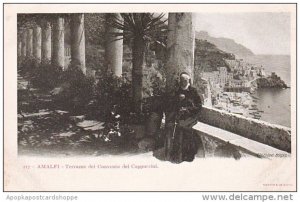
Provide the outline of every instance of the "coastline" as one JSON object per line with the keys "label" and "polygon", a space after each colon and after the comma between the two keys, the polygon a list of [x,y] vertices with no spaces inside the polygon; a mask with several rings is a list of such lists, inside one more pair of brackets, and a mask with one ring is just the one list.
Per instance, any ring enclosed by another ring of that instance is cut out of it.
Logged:
{"label": "coastline", "polygon": [[[290,88],[281,89],[279,88],[258,88],[253,93],[241,92],[224,92],[220,94],[219,99],[217,99],[217,104],[212,106],[214,108],[226,111],[230,113],[237,114],[250,118],[267,121],[271,123],[277,124],[285,126],[290,127],[290,99],[285,99],[290,93]],[[276,97],[276,99],[272,98]]]}

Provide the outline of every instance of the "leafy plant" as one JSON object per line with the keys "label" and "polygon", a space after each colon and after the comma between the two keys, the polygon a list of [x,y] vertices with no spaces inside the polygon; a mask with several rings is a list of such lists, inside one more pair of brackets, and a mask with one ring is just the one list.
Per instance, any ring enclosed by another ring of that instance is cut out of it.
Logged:
{"label": "leafy plant", "polygon": [[86,48],[86,65],[88,69],[90,69],[95,70],[101,73],[103,73],[104,68],[105,70],[103,63],[104,65],[104,58],[101,46],[97,45],[87,45]]}
{"label": "leafy plant", "polygon": [[116,77],[113,73],[109,72],[108,73],[99,75],[97,83],[95,87],[95,95],[96,105],[98,106],[98,110],[102,112],[102,116],[105,118],[106,115],[110,113],[113,109],[118,111],[122,116],[131,112],[132,110],[132,102],[131,87],[131,83],[128,78],[124,77]]}
{"label": "leafy plant", "polygon": [[162,43],[161,36],[163,32],[167,31],[165,24],[166,20],[163,20],[164,14],[160,14],[156,17],[154,13],[125,13],[120,15],[123,17],[124,21],[121,20],[113,15],[112,26],[123,31],[123,33],[113,33],[115,36],[120,37],[115,40],[123,39],[123,38],[131,41],[132,51],[132,80],[134,111],[137,113],[141,113],[142,109],[143,89],[143,69],[146,63],[145,59],[145,55],[146,51],[149,47],[149,43]]}
{"label": "leafy plant", "polygon": [[47,90],[52,89],[60,84],[61,80],[61,76],[63,71],[61,67],[54,65],[49,61],[44,61],[41,63],[40,61],[33,57],[27,57],[21,59],[20,63],[18,68],[22,74],[28,78],[34,86],[42,89]]}
{"label": "leafy plant", "polygon": [[37,68],[36,69],[34,77],[32,83],[36,86],[38,86],[43,89],[50,90],[56,87],[61,83],[63,70],[62,69],[60,66],[51,64],[50,65],[50,62],[41,65]]}
{"label": "leafy plant", "polygon": [[75,113],[80,113],[85,111],[86,107],[88,104],[93,98],[93,93],[95,80],[94,79],[90,77],[86,77],[78,66],[72,62],[71,62],[68,68],[65,72],[63,72],[61,77],[62,83],[60,86],[61,90],[61,92],[56,94],[56,100],[58,105],[63,107]]}

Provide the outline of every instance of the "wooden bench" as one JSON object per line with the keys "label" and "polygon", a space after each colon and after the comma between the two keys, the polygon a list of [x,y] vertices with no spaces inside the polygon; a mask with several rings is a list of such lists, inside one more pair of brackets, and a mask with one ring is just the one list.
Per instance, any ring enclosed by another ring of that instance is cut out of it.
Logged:
{"label": "wooden bench", "polygon": [[197,122],[197,124],[193,126],[193,130],[200,135],[203,135],[221,142],[229,143],[237,149],[244,152],[257,157],[264,158],[275,158],[290,157],[290,153],[283,151],[262,143],[246,138],[234,133],[215,127],[201,122]]}

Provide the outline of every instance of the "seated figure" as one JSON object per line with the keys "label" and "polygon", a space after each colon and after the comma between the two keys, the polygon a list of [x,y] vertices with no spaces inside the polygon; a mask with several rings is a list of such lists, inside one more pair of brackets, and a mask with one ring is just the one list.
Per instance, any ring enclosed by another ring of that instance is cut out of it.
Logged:
{"label": "seated figure", "polygon": [[152,130],[148,130],[151,134],[159,140],[163,138],[157,138],[157,130],[160,126],[162,117],[164,112],[166,115],[165,135],[163,137],[164,141],[162,145],[158,143],[158,145],[163,146],[164,144],[166,150],[165,157],[160,159],[166,159],[175,162],[179,163],[183,161],[193,161],[195,155],[198,151],[198,147],[203,144],[200,138],[192,132],[192,126],[197,123],[197,118],[202,106],[202,102],[200,96],[195,88],[191,86],[190,77],[188,73],[184,72],[180,74],[179,88],[175,91],[174,95],[167,97],[163,97],[160,101],[160,109],[150,115],[149,121],[147,125],[151,125]]}

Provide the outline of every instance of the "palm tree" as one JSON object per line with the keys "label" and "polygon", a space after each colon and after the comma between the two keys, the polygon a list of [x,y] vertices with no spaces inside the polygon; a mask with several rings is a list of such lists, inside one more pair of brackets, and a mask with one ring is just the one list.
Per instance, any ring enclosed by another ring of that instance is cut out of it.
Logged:
{"label": "palm tree", "polygon": [[143,86],[143,69],[145,65],[145,54],[148,47],[150,43],[156,43],[163,44],[162,40],[162,36],[165,31],[167,31],[167,27],[164,23],[168,20],[163,20],[164,14],[157,15],[153,13],[125,13],[120,15],[123,17],[124,22],[118,18],[114,17],[112,21],[112,26],[118,29],[123,31],[123,33],[113,33],[114,35],[120,37],[114,40],[119,40],[124,38],[125,40],[129,40],[132,47],[132,85],[133,97],[134,111],[139,114],[142,110]]}

